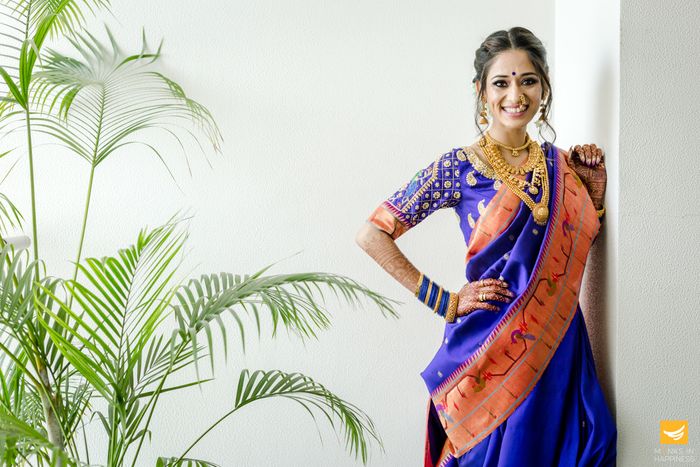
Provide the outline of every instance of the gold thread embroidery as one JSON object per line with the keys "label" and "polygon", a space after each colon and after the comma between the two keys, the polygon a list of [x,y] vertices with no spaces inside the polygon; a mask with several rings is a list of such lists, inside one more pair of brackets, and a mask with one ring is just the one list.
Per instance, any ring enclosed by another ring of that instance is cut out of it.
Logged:
{"label": "gold thread embroidery", "polygon": [[466,181],[469,186],[475,186],[477,183],[477,181],[474,175],[474,171],[472,169],[466,176]]}
{"label": "gold thread embroidery", "polygon": [[468,217],[468,222],[470,226],[472,229],[474,228],[476,223],[471,213],[468,213],[467,219]]}
{"label": "gold thread embroidery", "polygon": [[481,160],[472,148],[462,148],[466,151],[466,156],[473,167],[480,173],[486,177],[495,180],[497,177],[493,169]]}
{"label": "gold thread embroidery", "polygon": [[439,159],[444,155],[439,155],[433,164],[432,172],[428,180],[425,181],[423,185],[406,204],[402,207],[401,212],[406,213],[410,208],[413,204],[415,200],[419,198],[430,186],[432,181],[437,177],[439,164],[438,163]]}
{"label": "gold thread embroidery", "polygon": [[482,215],[486,209],[484,203],[485,203],[485,199],[482,199],[478,204],[478,210],[480,215]]}

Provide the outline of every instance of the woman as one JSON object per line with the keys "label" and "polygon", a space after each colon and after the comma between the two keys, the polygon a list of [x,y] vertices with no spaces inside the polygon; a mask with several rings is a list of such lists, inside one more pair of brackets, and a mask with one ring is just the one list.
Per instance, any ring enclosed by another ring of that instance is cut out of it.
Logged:
{"label": "woman", "polygon": [[[539,127],[546,122],[552,99],[545,49],[540,41],[526,28],[517,27],[491,34],[476,51],[474,84],[481,107],[479,125],[490,125],[472,145],[456,148],[437,157],[377,207],[357,236],[358,244],[397,280],[446,321],[443,344],[421,375],[429,390],[425,452],[425,466],[606,466],[615,464],[617,431],[598,382],[585,323],[577,300],[589,246],[598,233],[602,221],[606,176],[602,150],[591,144],[564,151],[547,142],[540,144],[530,139],[526,126],[540,109]],[[393,242],[436,210],[448,207],[455,208],[466,243],[466,283],[457,293],[445,290],[415,268]]]}

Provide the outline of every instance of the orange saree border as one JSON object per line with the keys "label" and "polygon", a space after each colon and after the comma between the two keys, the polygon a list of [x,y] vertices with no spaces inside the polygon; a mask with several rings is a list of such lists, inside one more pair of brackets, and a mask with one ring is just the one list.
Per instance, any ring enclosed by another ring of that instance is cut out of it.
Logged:
{"label": "orange saree border", "polygon": [[[601,225],[585,187],[565,162],[565,152],[557,148],[558,161],[553,193],[553,209],[542,248],[531,278],[525,290],[476,352],[430,394],[448,438],[446,443],[453,457],[459,457],[480,442],[501,424],[529,394],[543,373],[566,332],[577,309],[578,295],[589,249]],[[496,238],[508,215],[506,209],[492,220],[480,223],[486,238]],[[510,208],[511,204],[508,199],[503,205]]]}
{"label": "orange saree border", "polygon": [[409,228],[401,220],[397,218],[398,214],[392,214],[392,211],[397,212],[395,208],[385,201],[375,208],[367,219],[371,223],[391,236],[391,238],[395,240],[406,232]]}

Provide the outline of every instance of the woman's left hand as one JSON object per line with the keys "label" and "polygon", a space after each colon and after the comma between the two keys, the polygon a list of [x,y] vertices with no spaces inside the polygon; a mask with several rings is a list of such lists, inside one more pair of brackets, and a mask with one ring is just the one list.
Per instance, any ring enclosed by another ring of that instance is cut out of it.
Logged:
{"label": "woman's left hand", "polygon": [[606,190],[607,177],[604,160],[604,154],[602,148],[597,148],[595,144],[584,144],[583,146],[577,145],[571,148],[568,153],[568,164],[576,173],[586,186],[592,201],[596,209],[602,209]]}

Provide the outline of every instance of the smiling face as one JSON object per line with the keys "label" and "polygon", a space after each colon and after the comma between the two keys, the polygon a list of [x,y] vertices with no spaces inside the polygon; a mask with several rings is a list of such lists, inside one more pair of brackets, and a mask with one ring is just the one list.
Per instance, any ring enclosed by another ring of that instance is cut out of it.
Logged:
{"label": "smiling face", "polygon": [[[507,50],[498,54],[492,63],[484,83],[484,96],[481,98],[486,100],[492,119],[490,128],[506,130],[523,129],[532,119],[538,111],[544,96],[542,82],[526,51],[522,50]],[[522,101],[521,95],[523,95],[526,109],[519,113],[508,113],[503,107],[517,109]],[[482,84],[477,80],[476,84],[478,93]]]}

